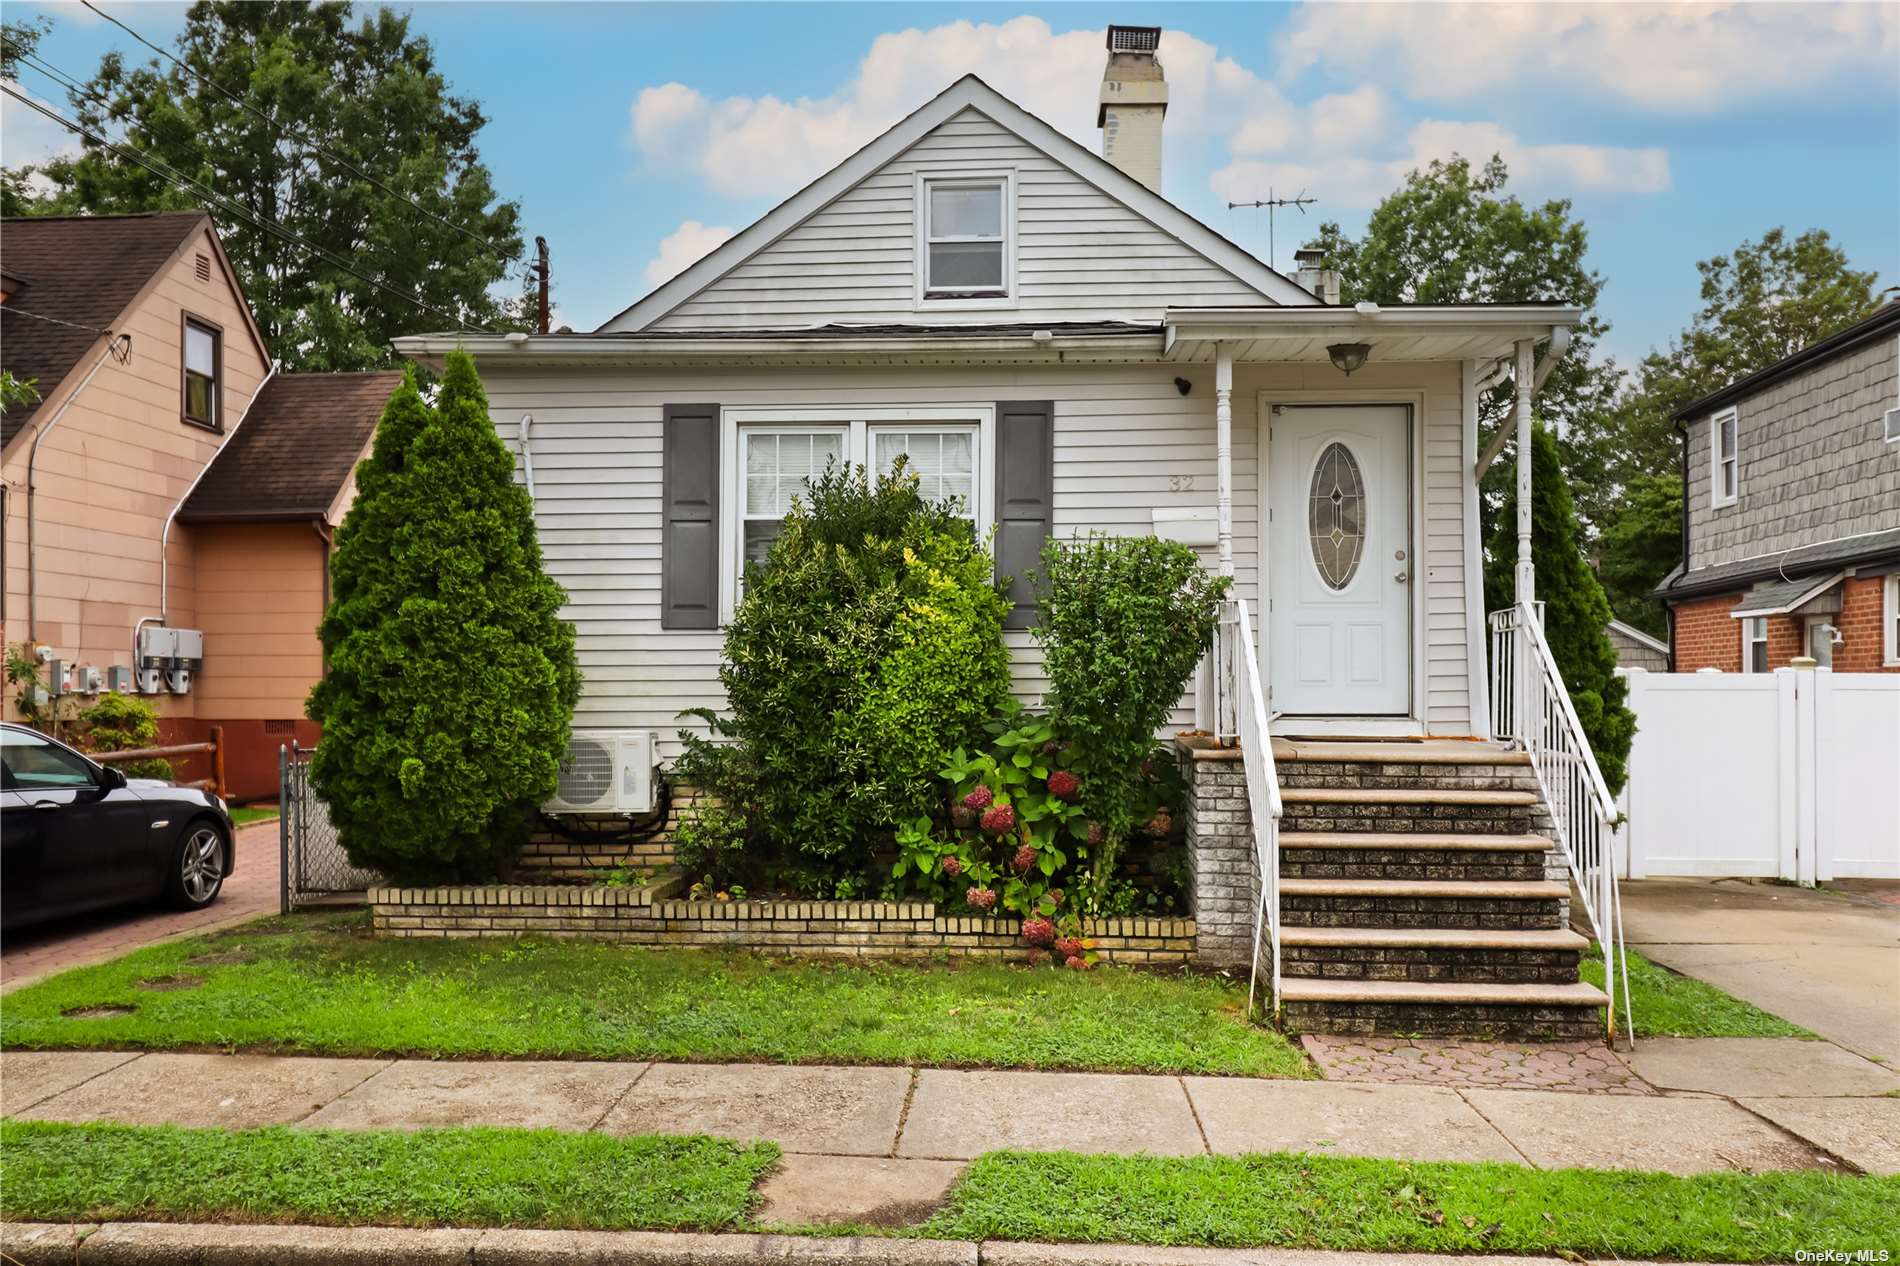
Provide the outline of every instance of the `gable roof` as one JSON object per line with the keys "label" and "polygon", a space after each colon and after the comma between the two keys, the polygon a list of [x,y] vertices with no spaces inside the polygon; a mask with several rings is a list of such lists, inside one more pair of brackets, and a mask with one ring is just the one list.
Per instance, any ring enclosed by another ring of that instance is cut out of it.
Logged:
{"label": "gable roof", "polygon": [[824,208],[837,197],[903,153],[933,129],[966,109],[973,109],[1220,266],[1273,301],[1290,305],[1319,303],[1311,293],[1047,123],[1001,95],[974,74],[967,75],[706,256],[600,326],[596,333],[621,333],[642,330]]}
{"label": "gable roof", "polygon": [[[7,272],[23,284],[0,305],[0,366],[22,380],[33,379],[43,400],[52,396],[73,368],[97,343],[194,232],[211,223],[204,211],[105,216],[9,218],[0,222],[0,254]],[[39,410],[37,406],[10,411],[0,423],[0,443],[9,442]]]}
{"label": "gable roof", "polygon": [[384,406],[404,378],[401,370],[358,373],[277,374],[266,384],[178,513],[184,522],[298,520],[322,517],[329,510],[372,437]]}
{"label": "gable roof", "polygon": [[1900,299],[1894,299],[1865,319],[1816,342],[1771,365],[1748,375],[1727,386],[1687,404],[1672,414],[1672,421],[1680,422],[1692,420],[1754,394],[1790,376],[1900,329]]}

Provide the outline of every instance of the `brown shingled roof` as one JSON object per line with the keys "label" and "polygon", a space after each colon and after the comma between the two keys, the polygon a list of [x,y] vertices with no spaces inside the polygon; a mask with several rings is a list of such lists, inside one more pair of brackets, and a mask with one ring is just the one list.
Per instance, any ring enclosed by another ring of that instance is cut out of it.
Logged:
{"label": "brown shingled roof", "polygon": [[[41,217],[9,218],[0,222],[0,266],[25,284],[0,305],[0,366],[21,379],[33,379],[42,397],[51,396],[80,359],[99,344],[98,330],[110,329],[151,278],[171,259],[188,236],[210,220],[201,210],[118,216]],[[0,422],[0,444],[10,440],[38,410],[34,407],[10,410]]]}
{"label": "brown shingled roof", "polygon": [[384,406],[404,378],[400,370],[359,373],[278,374],[267,383],[179,512],[180,521],[249,521],[318,518],[328,510],[372,436]]}

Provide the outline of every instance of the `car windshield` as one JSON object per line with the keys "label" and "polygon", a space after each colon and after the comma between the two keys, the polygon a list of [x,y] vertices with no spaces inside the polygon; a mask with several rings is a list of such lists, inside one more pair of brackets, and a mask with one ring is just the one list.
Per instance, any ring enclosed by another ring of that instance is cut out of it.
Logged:
{"label": "car windshield", "polygon": [[0,729],[0,761],[4,766],[8,786],[20,788],[68,788],[91,786],[95,780],[92,769],[83,759],[42,737],[25,731]]}

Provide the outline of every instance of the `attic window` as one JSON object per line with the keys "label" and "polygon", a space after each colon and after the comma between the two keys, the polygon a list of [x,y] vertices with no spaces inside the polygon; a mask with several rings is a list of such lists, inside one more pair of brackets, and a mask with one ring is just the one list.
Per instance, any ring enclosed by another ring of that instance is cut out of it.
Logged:
{"label": "attic window", "polygon": [[183,321],[182,414],[184,422],[220,431],[219,394],[221,375],[221,331],[211,324],[186,315]]}
{"label": "attic window", "polygon": [[1010,181],[1006,175],[920,180],[920,298],[927,302],[1009,300],[1013,273]]}
{"label": "attic window", "polygon": [[200,253],[195,256],[195,270],[198,281],[208,283],[211,278],[211,264],[207,255]]}

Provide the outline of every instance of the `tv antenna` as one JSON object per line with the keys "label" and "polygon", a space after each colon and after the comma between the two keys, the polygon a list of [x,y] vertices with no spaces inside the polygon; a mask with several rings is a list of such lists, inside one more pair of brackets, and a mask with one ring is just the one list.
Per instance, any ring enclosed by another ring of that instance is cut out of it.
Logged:
{"label": "tv antenna", "polygon": [[1277,267],[1277,255],[1275,243],[1275,215],[1278,209],[1285,207],[1296,207],[1304,217],[1306,206],[1316,204],[1317,198],[1308,195],[1304,187],[1296,197],[1288,198],[1277,197],[1270,185],[1268,199],[1241,202],[1229,201],[1227,205],[1229,210],[1240,208],[1267,209],[1269,216],[1269,267]]}

